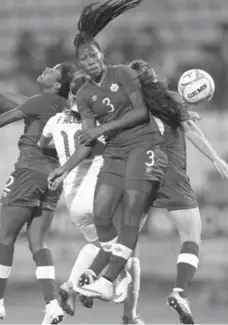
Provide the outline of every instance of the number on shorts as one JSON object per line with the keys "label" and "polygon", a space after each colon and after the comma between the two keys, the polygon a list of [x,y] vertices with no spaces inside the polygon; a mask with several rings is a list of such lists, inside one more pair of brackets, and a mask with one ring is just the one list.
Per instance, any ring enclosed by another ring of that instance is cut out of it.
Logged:
{"label": "number on shorts", "polygon": [[154,152],[151,150],[149,150],[146,152],[148,156],[148,160],[150,160],[144,164],[148,167],[152,167],[154,164],[155,163],[154,158]]}
{"label": "number on shorts", "polygon": [[[61,133],[61,135],[63,139],[64,148],[66,157],[68,160],[71,156],[70,151],[69,141],[69,138],[67,132],[66,132],[62,130]],[[76,146],[75,137],[74,138],[74,142],[75,148],[74,148],[76,151]]]}
{"label": "number on shorts", "polygon": [[10,185],[11,186],[12,185],[14,181],[14,177],[11,175],[10,175],[8,180],[4,188],[4,191],[8,193],[11,191]]}
{"label": "number on shorts", "polygon": [[111,113],[115,111],[115,108],[113,104],[111,104],[111,102],[109,98],[107,97],[105,98],[104,98],[102,102],[106,107],[106,111],[107,113]]}

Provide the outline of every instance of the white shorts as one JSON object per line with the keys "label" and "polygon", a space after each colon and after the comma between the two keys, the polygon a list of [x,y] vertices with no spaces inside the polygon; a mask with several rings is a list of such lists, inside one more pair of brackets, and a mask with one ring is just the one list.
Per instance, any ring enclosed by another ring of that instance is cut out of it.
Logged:
{"label": "white shorts", "polygon": [[65,180],[63,185],[65,201],[71,217],[72,221],[82,232],[88,241],[93,241],[97,239],[96,234],[95,227],[93,223],[93,206],[95,189],[98,175],[103,162],[102,156],[97,156],[91,161],[86,161],[80,164],[76,169],[72,170]]}

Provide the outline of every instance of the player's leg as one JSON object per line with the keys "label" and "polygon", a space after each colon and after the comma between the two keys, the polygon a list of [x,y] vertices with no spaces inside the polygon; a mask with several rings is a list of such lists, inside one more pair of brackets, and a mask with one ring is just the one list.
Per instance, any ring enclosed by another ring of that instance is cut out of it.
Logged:
{"label": "player's leg", "polygon": [[17,237],[20,231],[27,221],[31,218],[32,212],[32,208],[20,207],[12,206],[8,206],[2,205],[1,215],[0,236],[0,319],[3,319],[5,317],[4,302],[4,296],[8,278],[10,274],[13,262],[14,249],[14,245]]}
{"label": "player's leg", "polygon": [[[89,269],[89,277],[82,277],[82,285],[92,282],[101,272],[107,265],[109,261],[114,243],[116,243],[117,237],[117,231],[113,223],[113,218],[114,214],[122,195],[123,187],[123,177],[125,169],[125,163],[123,160],[107,159],[103,166],[96,185],[94,201],[94,221],[96,228],[98,237],[101,245],[101,249]],[[83,295],[88,296],[87,290],[84,295],[84,287],[76,290]]]}
{"label": "player's leg", "polygon": [[199,209],[197,208],[178,210],[180,211],[169,211],[170,218],[176,226],[180,236],[181,244],[181,249],[177,261],[177,273],[176,284],[175,288],[179,293],[183,297],[187,297],[189,292],[189,287],[193,280],[193,278],[197,269],[199,260],[199,249],[201,241],[201,235],[202,227]]}
{"label": "player's leg", "polygon": [[[41,198],[41,205],[39,209],[37,209],[36,214],[31,221],[27,226],[27,231],[29,246],[31,252],[34,260],[36,264],[36,277],[40,284],[43,294],[46,305],[46,313],[43,322],[45,324],[49,324],[61,322],[63,318],[63,311],[59,305],[57,299],[57,294],[55,278],[55,268],[51,252],[48,248],[46,241],[49,233],[53,218],[55,209],[58,201],[61,194],[61,188],[56,191],[50,191],[46,190],[43,194]],[[44,176],[44,181],[46,178]]]}
{"label": "player's leg", "polygon": [[[83,164],[83,165],[74,177],[72,177],[68,184],[64,183],[64,189],[65,201],[67,206],[73,223],[82,233],[88,243],[80,251],[75,261],[68,280],[62,284],[60,289],[61,305],[65,312],[73,316],[75,309],[75,292],[80,277],[90,266],[99,252],[100,247],[93,219],[93,206],[95,187],[102,160],[94,160],[91,165]],[[84,298],[83,303],[86,307],[92,307],[93,300],[87,301]]]}
{"label": "player's leg", "polygon": [[[89,242],[81,251],[77,259],[73,268],[69,279],[72,283],[75,290],[78,283],[79,278],[82,273],[86,271],[93,261],[96,255],[98,254],[100,247],[98,240],[96,229],[93,218],[93,207],[95,190],[97,179],[98,174],[103,160],[94,160],[91,165],[84,164],[83,168],[80,169],[80,179],[83,179],[78,186],[76,185],[75,192],[65,196],[67,205],[72,221],[75,225],[82,233],[87,241]],[[79,174],[76,178],[79,179]]]}
{"label": "player's leg", "polygon": [[137,244],[139,233],[141,219],[143,214],[147,212],[146,210],[149,206],[148,202],[152,202],[155,198],[160,182],[162,181],[167,164],[167,158],[165,153],[158,147],[153,148],[153,150],[149,147],[137,147],[131,151],[127,161],[126,171],[125,188],[123,196],[123,219],[117,243],[113,248],[112,254],[108,268],[104,276],[113,283],[116,278],[125,265],[127,261],[132,254]]}
{"label": "player's leg", "polygon": [[34,208],[38,202],[32,195],[34,187],[30,177],[31,176],[29,171],[24,169],[16,169],[10,176],[3,191],[2,198],[1,223],[0,232],[0,303],[0,317],[3,318],[5,313],[4,308],[3,301],[5,289],[12,265],[14,250],[14,245],[17,237],[24,224],[30,220],[32,216]]}
{"label": "player's leg", "polygon": [[[168,216],[176,227],[180,235],[181,243],[181,247],[177,262],[177,270],[176,283],[172,293],[168,298],[168,304],[178,312],[181,322],[186,324],[193,323],[193,319],[188,300],[187,298],[190,284],[192,281],[198,265],[198,261],[199,247],[201,239],[201,228],[202,230],[200,215],[195,196],[187,176],[178,174],[179,182],[167,182],[159,191],[157,206],[168,208]],[[167,170],[167,174],[171,171],[173,174],[167,176],[167,179],[175,179],[175,171]]]}
{"label": "player's leg", "polygon": [[[124,301],[123,306],[123,315],[122,320],[124,324],[144,324],[143,320],[140,318],[137,311],[138,307],[138,303],[140,288],[140,275],[141,271],[139,254],[137,247],[136,248],[132,257],[130,257],[128,261],[126,266],[127,270],[130,274],[132,279],[132,282],[130,286],[128,286],[128,295],[126,300]],[[140,232],[143,227],[146,221],[148,215],[144,215],[142,219],[140,226]]]}
{"label": "player's leg", "polygon": [[145,211],[149,200],[154,199],[159,186],[159,181],[163,178],[167,163],[167,158],[164,152],[159,148],[153,148],[157,150],[153,154],[153,159],[151,167],[154,167],[147,170],[148,152],[151,154],[151,149],[141,147],[137,147],[131,151],[131,152],[127,159],[126,168],[125,187],[123,195],[123,203],[124,207],[123,216],[123,220],[118,239],[116,244],[113,244],[112,252],[107,270],[101,278],[92,285],[83,288],[82,292],[84,291],[88,296],[97,297],[109,300],[113,297],[113,284],[119,274],[124,268],[128,260],[131,256],[136,246],[138,240],[141,217]]}
{"label": "player's leg", "polygon": [[117,231],[114,225],[113,220],[114,214],[117,208],[121,198],[123,189],[123,176],[125,172],[125,162],[120,159],[105,159],[103,166],[97,180],[95,191],[94,200],[94,221],[99,241],[102,249],[101,249],[90,267],[90,270],[93,276],[97,277],[107,265],[109,261],[111,254],[113,244],[116,243],[117,237]]}

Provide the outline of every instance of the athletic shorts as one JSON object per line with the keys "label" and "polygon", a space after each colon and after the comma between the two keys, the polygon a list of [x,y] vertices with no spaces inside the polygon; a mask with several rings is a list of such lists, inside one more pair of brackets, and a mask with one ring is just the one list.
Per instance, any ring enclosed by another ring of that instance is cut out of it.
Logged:
{"label": "athletic shorts", "polygon": [[84,216],[93,213],[93,208],[94,196],[97,180],[98,175],[103,161],[102,156],[100,156],[91,161],[85,161],[76,168],[72,170],[64,181],[63,186],[65,202],[70,213],[73,222],[77,225]]}
{"label": "athletic shorts", "polygon": [[47,181],[48,175],[32,169],[20,168],[16,168],[14,172],[10,175],[8,180],[3,190],[2,196],[1,200],[3,205],[8,206],[31,207],[37,207],[49,210],[54,211],[60,197],[63,188],[59,188],[55,191],[50,191],[48,188],[48,183]]}
{"label": "athletic shorts", "polygon": [[104,162],[99,175],[99,183],[106,184],[112,186],[147,192],[148,182],[144,181],[152,181],[162,183],[167,166],[167,156],[161,145],[154,146],[147,143],[142,143],[126,148],[128,149],[118,148],[107,148],[104,154]]}
{"label": "athletic shorts", "polygon": [[183,171],[179,171],[174,168],[169,168],[169,166],[165,175],[165,179],[164,184],[160,187],[156,196],[157,198],[153,203],[153,207],[161,208],[165,208],[169,210],[169,211],[195,208],[198,206],[194,191],[192,189],[189,177]]}

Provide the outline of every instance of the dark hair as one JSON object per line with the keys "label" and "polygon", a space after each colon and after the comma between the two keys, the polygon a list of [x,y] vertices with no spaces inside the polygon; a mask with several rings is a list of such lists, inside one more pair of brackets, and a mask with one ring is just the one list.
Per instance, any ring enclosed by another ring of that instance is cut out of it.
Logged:
{"label": "dark hair", "polygon": [[140,81],[142,86],[142,92],[145,103],[152,115],[159,118],[171,127],[175,129],[180,126],[181,122],[181,115],[182,105],[178,103],[170,96],[167,87],[163,83],[159,82],[157,77],[154,71],[146,61],[142,60],[135,60],[128,64],[128,66],[137,72]]}
{"label": "dark hair", "polygon": [[81,123],[81,119],[80,115],[77,111],[69,109],[65,109],[64,111],[64,115],[65,115],[63,120],[62,121],[63,125],[65,123]]}
{"label": "dark hair", "polygon": [[93,39],[111,20],[120,15],[124,12],[135,7],[140,4],[144,0],[108,0],[103,4],[99,4],[99,2],[93,3],[85,7],[82,13],[78,22],[78,27],[79,33],[75,37],[74,41],[74,45],[76,49],[76,57],[78,54],[78,50],[80,46],[84,44],[91,43],[95,45],[101,51],[100,45]]}
{"label": "dark hair", "polygon": [[61,77],[59,81],[61,85],[61,86],[58,92],[58,95],[62,97],[67,99],[68,97],[72,81],[74,77],[74,74],[77,68],[72,65],[64,63],[61,63]]}

